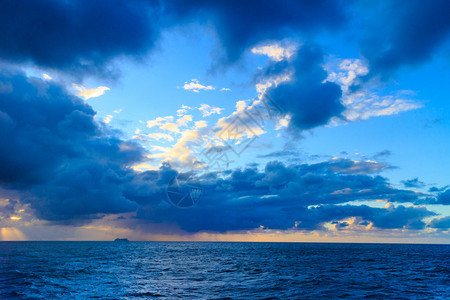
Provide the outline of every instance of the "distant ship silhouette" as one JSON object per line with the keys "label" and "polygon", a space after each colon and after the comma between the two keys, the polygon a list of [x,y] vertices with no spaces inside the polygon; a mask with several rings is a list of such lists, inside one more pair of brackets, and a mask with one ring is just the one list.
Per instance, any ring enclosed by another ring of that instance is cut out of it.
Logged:
{"label": "distant ship silhouette", "polygon": [[130,241],[126,238],[117,238],[113,241],[116,242],[128,242]]}

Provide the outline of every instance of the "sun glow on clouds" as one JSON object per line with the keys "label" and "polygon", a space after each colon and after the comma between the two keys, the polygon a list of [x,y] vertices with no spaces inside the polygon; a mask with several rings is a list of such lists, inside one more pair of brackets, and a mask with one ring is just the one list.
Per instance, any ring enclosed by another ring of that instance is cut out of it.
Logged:
{"label": "sun glow on clouds", "polygon": [[107,115],[107,116],[103,118],[103,123],[107,124],[111,122],[113,118],[113,116],[111,115]]}
{"label": "sun glow on clouds", "polygon": [[[173,116],[158,117],[146,122],[146,127],[152,130],[149,134],[145,131],[149,129],[136,129],[133,139],[137,140],[150,147],[152,152],[151,158],[160,163],[164,161],[168,161],[174,166],[181,168],[198,168],[198,156],[201,151],[202,147],[205,147],[207,142],[215,139],[214,132],[217,127],[216,122],[211,122],[213,126],[209,126],[207,121],[202,119],[198,120],[197,117],[203,118],[221,114],[224,108],[209,105],[201,103],[199,107],[192,107],[184,105],[176,111],[177,118]],[[160,141],[161,145],[155,144]],[[191,111],[193,114],[186,114]]]}
{"label": "sun glow on clouds", "polygon": [[87,99],[98,97],[102,95],[107,91],[110,90],[108,87],[104,86],[100,86],[96,88],[92,88],[90,89],[86,88],[83,86],[75,84],[72,85],[75,90],[77,90],[77,96],[83,97],[85,100],[89,100]]}
{"label": "sun glow on clouds", "polygon": [[169,123],[162,124],[160,127],[160,129],[165,130],[172,131],[170,132],[180,133],[180,131],[177,124],[168,122]]}
{"label": "sun glow on clouds", "polygon": [[14,227],[4,227],[0,229],[0,240],[5,241],[20,241],[27,240],[27,237],[18,229]]}
{"label": "sun glow on clouds", "polygon": [[[25,234],[21,228],[13,227],[4,227],[0,229],[0,241],[46,240],[50,239],[61,240],[74,240],[110,241],[121,235],[132,241],[203,241],[258,242],[341,242],[362,243],[371,242],[415,242],[419,241],[431,243],[448,243],[448,231],[443,231],[440,235],[431,229],[427,230],[427,237],[415,240],[416,236],[414,232],[409,232],[402,229],[387,229],[381,230],[373,226],[372,222],[362,222],[357,216],[323,224],[327,231],[301,231],[294,225],[292,229],[280,230],[266,228],[262,225],[258,228],[251,230],[228,231],[222,233],[206,232],[188,233],[177,230],[161,231],[160,227],[155,227],[154,231],[142,228],[130,229],[127,224],[134,214],[120,214],[123,219],[118,220],[116,215],[106,215],[102,220],[94,220],[91,224],[73,228],[71,232],[71,238],[60,234],[68,230],[58,226],[39,227],[46,233],[35,233]],[[152,226],[147,223],[147,227]]]}
{"label": "sun glow on clouds", "polygon": [[147,163],[143,163],[136,165],[132,166],[133,170],[134,170],[138,172],[142,172],[151,170],[155,171],[159,169],[159,168],[154,166]]}
{"label": "sun glow on clouds", "polygon": [[[258,110],[261,109],[262,104],[260,100],[256,100],[252,101],[250,105],[246,101],[241,100],[236,102],[236,109],[231,115],[222,118],[218,120],[217,125],[221,130],[214,135],[221,140],[241,140],[245,138],[250,138],[264,134],[267,131],[251,117],[254,113],[253,110],[257,110],[258,114],[262,112]],[[232,126],[235,130],[227,130]]]}
{"label": "sun glow on clouds", "polygon": [[181,132],[181,137],[177,139],[175,144],[173,146],[169,147],[152,146],[153,151],[159,151],[159,153],[152,154],[152,158],[158,159],[161,161],[169,161],[174,165],[181,168],[189,167],[190,168],[195,168],[195,163],[197,160],[193,146],[198,146],[202,142],[202,138],[197,129],[189,129]]}
{"label": "sun glow on clouds", "polygon": [[277,130],[279,130],[283,128],[288,127],[290,119],[291,119],[291,116],[290,115],[286,115],[285,117],[278,120],[278,123],[275,128]]}
{"label": "sun glow on clouds", "polygon": [[52,80],[52,77],[45,73],[44,73],[42,77],[44,78],[42,79],[48,80]]}
{"label": "sun glow on clouds", "polygon": [[168,116],[164,117],[157,117],[156,119],[147,121],[147,127],[150,128],[157,126],[160,126],[167,122],[172,121],[173,121],[173,116]]}
{"label": "sun glow on clouds", "polygon": [[[109,114],[105,116],[102,120],[103,123],[105,124],[109,124],[114,118],[115,117],[111,114]],[[113,113],[117,115],[121,113],[123,110],[124,109],[119,109],[117,110],[113,110]]]}
{"label": "sun glow on clouds", "polygon": [[[204,138],[204,133],[200,134],[200,130],[207,129],[208,123],[204,120],[194,121],[193,115],[187,115],[186,113],[194,109],[190,107],[183,105],[181,109],[177,110],[177,115],[180,118],[176,119],[172,116],[160,117],[147,121],[147,127],[154,132],[148,133],[143,132],[143,129],[136,129],[134,139],[148,145],[151,149],[151,159],[156,160],[157,164],[168,160],[173,166],[193,168],[196,160],[194,148],[200,145]],[[202,105],[203,110],[198,109],[199,113],[212,110],[211,114],[216,113],[220,113],[221,108],[212,108],[208,105]],[[140,170],[149,169],[150,164],[145,163],[135,167]],[[158,145],[150,141],[159,141],[162,143],[169,142],[170,146],[164,146]]]}
{"label": "sun glow on clouds", "polygon": [[256,47],[251,49],[252,54],[266,55],[272,59],[272,60],[279,61],[290,58],[296,51],[297,47],[292,45],[285,47],[284,47],[277,43],[274,44]]}
{"label": "sun glow on clouds", "polygon": [[[176,143],[169,146],[163,146],[152,144],[148,145],[152,148],[152,158],[161,162],[168,161],[174,166],[196,168],[205,164],[195,164],[201,160],[199,157],[204,149],[215,147],[224,147],[225,151],[232,150],[226,148],[224,142],[228,141],[238,146],[243,140],[261,135],[267,132],[260,124],[255,123],[251,116],[249,115],[266,110],[265,105],[262,100],[263,95],[265,88],[273,84],[276,85],[283,81],[289,80],[289,76],[285,74],[281,76],[273,78],[265,84],[265,87],[261,89],[259,97],[255,100],[240,100],[236,102],[236,110],[229,115],[219,119],[210,126],[205,120],[195,120],[192,114],[186,114],[194,110],[198,110],[203,118],[222,114],[223,108],[212,106],[208,104],[202,104],[198,107],[193,107],[184,105],[175,112],[179,118],[175,120],[174,116],[158,117],[152,120],[147,121],[147,128],[154,130],[161,130],[162,132],[143,133],[140,129],[136,130],[136,134],[133,138],[147,144],[152,140],[163,140]],[[274,128],[278,130],[289,125],[290,116],[285,115],[274,121]],[[187,127],[190,122],[194,122],[194,126],[184,129],[181,127]],[[232,126],[236,131],[231,133],[226,130]],[[241,122],[235,122],[237,117]]]}

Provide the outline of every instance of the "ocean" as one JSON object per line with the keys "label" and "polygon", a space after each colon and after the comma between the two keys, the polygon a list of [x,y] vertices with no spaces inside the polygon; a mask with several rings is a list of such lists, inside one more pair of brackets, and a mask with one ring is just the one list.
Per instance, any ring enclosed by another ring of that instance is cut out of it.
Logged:
{"label": "ocean", "polygon": [[141,298],[182,299],[328,299],[333,298],[356,299],[450,299],[450,245],[364,244],[299,243],[239,243],[215,242],[0,242],[0,299],[137,299]]}

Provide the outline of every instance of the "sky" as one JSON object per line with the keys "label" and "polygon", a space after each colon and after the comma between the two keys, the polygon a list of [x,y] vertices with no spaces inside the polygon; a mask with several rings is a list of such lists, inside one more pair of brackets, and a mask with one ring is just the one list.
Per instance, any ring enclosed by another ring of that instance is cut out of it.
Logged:
{"label": "sky", "polygon": [[79,0],[7,1],[0,2],[0,203],[0,240],[111,240],[120,237],[136,240],[321,242],[450,243],[450,101],[450,3],[446,1],[287,1]]}

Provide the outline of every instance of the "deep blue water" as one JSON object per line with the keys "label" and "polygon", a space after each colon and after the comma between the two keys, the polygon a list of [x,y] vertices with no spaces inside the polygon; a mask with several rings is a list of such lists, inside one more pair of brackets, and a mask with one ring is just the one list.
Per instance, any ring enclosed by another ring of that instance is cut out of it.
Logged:
{"label": "deep blue water", "polygon": [[0,242],[0,299],[24,298],[29,299],[84,298],[118,299],[150,298],[257,299],[285,299],[362,298],[383,299],[387,298],[404,299],[450,299],[450,245],[343,244],[285,243],[214,243],[192,242],[135,242],[125,243],[103,242]]}

